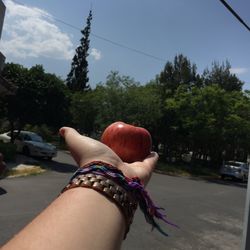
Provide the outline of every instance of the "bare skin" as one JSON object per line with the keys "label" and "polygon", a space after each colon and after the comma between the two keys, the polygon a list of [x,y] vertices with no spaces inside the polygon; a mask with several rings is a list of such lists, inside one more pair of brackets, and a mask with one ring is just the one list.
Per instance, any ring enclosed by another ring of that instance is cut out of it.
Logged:
{"label": "bare skin", "polygon": [[[67,191],[60,196],[55,200],[39,215],[9,242],[0,249],[5,250],[58,250],[56,249],[65,250],[107,250],[120,249],[125,230],[125,221],[123,215],[116,205],[104,196],[93,190],[85,188],[76,188]],[[72,128],[64,127],[60,129],[60,133],[65,139],[68,145],[70,151],[77,164],[81,167],[92,161],[103,161],[113,165],[122,171],[127,177],[131,178],[136,176],[140,178],[144,185],[148,182],[158,159],[157,153],[152,152],[144,161],[131,163],[132,164],[125,163],[109,148],[100,142],[81,135]]]}

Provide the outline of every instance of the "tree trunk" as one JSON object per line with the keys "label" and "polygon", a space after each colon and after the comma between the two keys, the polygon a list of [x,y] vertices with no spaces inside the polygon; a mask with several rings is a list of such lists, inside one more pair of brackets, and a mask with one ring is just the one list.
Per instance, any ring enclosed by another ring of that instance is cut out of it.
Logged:
{"label": "tree trunk", "polygon": [[10,127],[11,139],[10,141],[13,145],[14,143],[14,139],[15,141],[14,134],[14,121],[10,121]]}

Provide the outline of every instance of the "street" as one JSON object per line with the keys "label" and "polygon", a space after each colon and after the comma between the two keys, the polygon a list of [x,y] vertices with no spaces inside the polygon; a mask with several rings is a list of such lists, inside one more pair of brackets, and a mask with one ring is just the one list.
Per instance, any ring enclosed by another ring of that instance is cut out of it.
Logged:
{"label": "street", "polygon": [[[229,181],[210,181],[181,177],[175,177],[154,173],[150,183],[147,188],[154,202],[159,206],[165,208],[168,220],[180,227],[178,228],[160,222],[162,229],[169,234],[168,238],[162,235],[156,230],[151,232],[151,227],[146,222],[143,215],[138,208],[129,234],[123,245],[123,250],[135,249],[136,250],[145,249],[160,250],[167,249],[176,250],[174,249],[187,250],[191,249],[200,250],[214,249],[233,250],[240,249],[241,244],[246,191],[246,185]],[[0,184],[0,245],[7,241],[52,201],[58,195],[60,191],[67,182],[75,169],[73,161],[68,153],[60,151],[55,159],[49,165],[51,169],[41,175],[15,178],[1,179]]]}

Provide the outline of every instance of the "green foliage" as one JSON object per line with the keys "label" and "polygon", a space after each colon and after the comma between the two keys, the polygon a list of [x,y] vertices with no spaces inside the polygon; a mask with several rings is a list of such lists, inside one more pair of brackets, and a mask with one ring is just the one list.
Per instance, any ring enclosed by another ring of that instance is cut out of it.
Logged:
{"label": "green foliage", "polygon": [[90,10],[87,20],[87,22],[86,26],[81,32],[83,37],[80,40],[80,44],[77,48],[74,56],[72,60],[71,69],[71,70],[68,75],[66,80],[68,88],[73,91],[82,91],[89,90],[90,86],[89,88],[88,81],[89,81],[88,74],[88,63],[87,59],[88,55],[89,45],[90,42],[89,37],[91,29],[92,11]]}
{"label": "green foliage", "polygon": [[190,59],[189,61],[186,57],[181,54],[177,55],[176,55],[173,62],[168,61],[165,66],[163,71],[159,74],[158,82],[162,89],[164,97],[168,96],[172,94],[177,90],[179,86],[184,85],[191,87],[195,85],[197,86],[201,85],[201,81],[200,77],[197,73],[197,68],[195,64],[191,64]]}
{"label": "green foliage", "polygon": [[243,82],[230,72],[231,66],[228,62],[220,64],[215,62],[212,65],[211,70],[206,69],[201,77],[196,72],[196,68],[195,64],[191,64],[189,60],[182,55],[177,55],[172,63],[168,61],[160,75],[156,77],[155,84],[161,92],[162,110],[163,115],[157,130],[161,136],[159,139],[160,143],[164,145],[164,156],[170,159],[173,157],[181,159],[181,155],[186,152],[193,151],[193,160],[210,159],[211,164],[219,165],[223,159],[234,159],[245,160],[249,151],[249,126],[250,118],[249,113],[250,109],[249,92],[241,92]]}
{"label": "green foliage", "polygon": [[[141,85],[129,76],[124,76],[115,71],[111,72],[104,83],[97,85],[95,89],[86,91],[77,91],[69,92],[62,80],[52,74],[45,73],[42,66],[37,65],[29,69],[17,64],[7,64],[3,73],[5,77],[19,87],[15,97],[9,97],[2,101],[3,118],[7,117],[13,127],[21,128],[26,124],[30,124],[29,130],[41,133],[43,137],[49,140],[50,133],[55,134],[60,126],[65,125],[73,126],[81,132],[92,136],[100,134],[105,127],[116,121],[122,121],[147,128],[151,132],[155,151],[161,144],[162,158],[181,160],[184,153],[192,152],[192,162],[208,162],[213,166],[219,166],[223,160],[246,160],[250,150],[250,91],[242,91],[243,82],[230,72],[230,63],[220,65],[216,63],[212,64],[211,70],[205,70],[201,77],[197,72],[196,65],[191,63],[184,55],[177,55],[172,62],[168,61],[163,70],[156,78],[145,85]],[[88,41],[87,35],[90,30],[91,14],[87,22],[83,44]],[[73,90],[83,90],[86,88],[78,88]]]}
{"label": "green foliage", "polygon": [[226,91],[217,85],[210,85],[203,88],[192,87],[192,91],[186,91],[182,89],[178,89],[174,97],[166,99],[165,114],[168,118],[173,117],[169,121],[168,125],[170,133],[166,143],[175,150],[184,151],[193,151],[195,155],[209,155],[216,164],[222,160],[223,154],[230,159],[239,157],[238,151],[248,152],[250,144],[249,141],[250,117],[245,115],[250,113],[250,100],[241,92],[230,92]]}
{"label": "green foliage", "polygon": [[115,121],[122,121],[140,126],[146,127],[150,130],[155,128],[157,124],[161,117],[160,98],[156,89],[152,86],[141,86],[131,78],[124,76],[119,76],[118,72],[111,72],[107,79],[106,84],[97,86],[95,92],[96,96],[97,114],[96,120],[95,122],[97,127],[101,130],[111,123]]}
{"label": "green foliage", "polygon": [[93,91],[89,91],[87,92],[76,92],[72,94],[71,99],[70,111],[71,113],[73,126],[78,130],[81,132],[89,135],[94,132],[94,127],[95,118],[97,114],[96,99],[95,92]]}
{"label": "green foliage", "polygon": [[4,161],[13,161],[15,159],[16,153],[16,146],[14,144],[8,143],[4,143],[0,142],[0,151],[3,155],[4,157]]}
{"label": "green foliage", "polygon": [[129,102],[127,93],[128,89],[136,87],[137,83],[132,79],[126,76],[121,76],[116,72],[111,72],[108,76],[106,81],[103,85],[98,85],[95,91],[96,97],[97,114],[96,121],[96,125],[99,130],[103,130],[106,126],[113,122],[118,120],[126,122],[128,118],[127,117],[127,113]]}
{"label": "green foliage", "polygon": [[17,86],[18,88],[15,95],[5,97],[6,116],[9,121],[11,131],[15,129],[19,130],[23,128],[25,124],[38,125],[45,124],[51,127],[55,130],[69,121],[69,109],[68,111],[69,99],[67,89],[62,80],[57,77],[53,74],[45,73],[43,68],[40,64],[28,69],[18,64],[10,63],[5,65],[5,67],[2,73],[4,77]]}
{"label": "green foliage", "polygon": [[158,91],[153,86],[144,86],[139,86],[132,88],[127,89],[128,100],[127,111],[128,123],[134,123],[142,127],[146,127],[150,130],[154,130],[158,125],[159,121],[161,120],[162,114],[160,98]]}
{"label": "green foliage", "polygon": [[24,128],[24,130],[30,131],[38,134],[42,137],[45,141],[50,142],[53,140],[54,136],[53,130],[49,128],[46,124],[38,125],[34,125],[26,124]]}
{"label": "green foliage", "polygon": [[231,73],[230,70],[231,66],[229,62],[227,60],[226,62],[221,64],[221,66],[218,62],[214,62],[213,61],[211,70],[206,69],[203,74],[202,78],[205,85],[217,84],[223,89],[227,91],[240,91],[242,90],[243,82],[238,79],[236,75]]}

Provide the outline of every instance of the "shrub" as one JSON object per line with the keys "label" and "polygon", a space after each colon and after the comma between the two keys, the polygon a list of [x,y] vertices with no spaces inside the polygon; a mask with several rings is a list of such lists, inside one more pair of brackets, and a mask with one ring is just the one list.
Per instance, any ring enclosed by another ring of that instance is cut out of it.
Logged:
{"label": "shrub", "polygon": [[4,157],[4,161],[7,161],[14,160],[16,155],[16,145],[10,143],[6,143],[0,142],[0,151],[3,155]]}
{"label": "shrub", "polygon": [[24,128],[24,130],[26,130],[37,133],[38,134],[46,141],[50,142],[53,141],[53,133],[51,129],[46,125],[45,124],[39,125],[35,125],[33,126],[29,124],[27,124]]}

